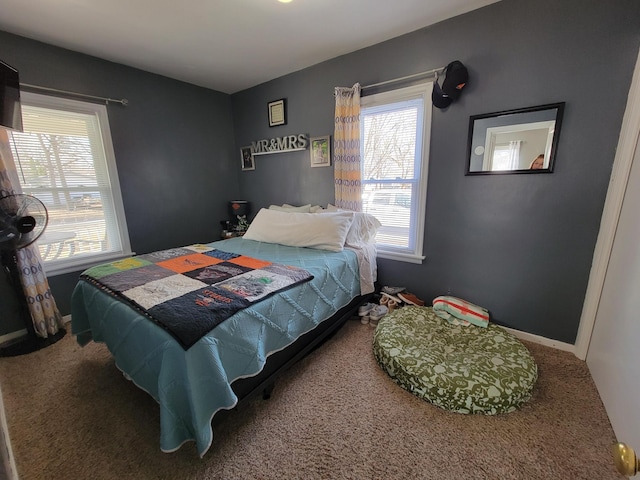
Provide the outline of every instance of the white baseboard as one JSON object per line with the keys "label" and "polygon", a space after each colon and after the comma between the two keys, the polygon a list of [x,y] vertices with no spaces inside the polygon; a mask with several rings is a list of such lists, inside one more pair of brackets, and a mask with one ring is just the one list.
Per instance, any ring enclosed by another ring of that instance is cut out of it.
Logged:
{"label": "white baseboard", "polygon": [[[27,329],[23,329],[3,335],[0,336],[0,345],[5,343],[27,335],[28,334]],[[65,325],[71,322],[71,315],[63,315],[63,321]]]}
{"label": "white baseboard", "polygon": [[24,329],[13,332],[0,336],[0,345],[11,341],[27,335],[28,333],[26,329]]}
{"label": "white baseboard", "polygon": [[529,333],[513,329],[506,327],[500,326],[521,340],[530,341],[530,342],[547,346],[564,351],[570,352],[576,354],[575,345],[566,343]]}

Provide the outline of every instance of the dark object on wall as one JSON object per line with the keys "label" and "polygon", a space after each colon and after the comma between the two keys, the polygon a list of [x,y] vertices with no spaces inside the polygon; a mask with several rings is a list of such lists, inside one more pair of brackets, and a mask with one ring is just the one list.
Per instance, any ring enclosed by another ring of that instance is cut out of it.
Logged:
{"label": "dark object on wall", "polygon": [[442,91],[454,101],[458,99],[469,78],[467,68],[460,61],[455,60],[446,67],[446,76],[442,86]]}
{"label": "dark object on wall", "polygon": [[48,215],[45,205],[36,197],[20,194],[0,197],[0,258],[2,266],[8,276],[8,283],[13,287],[20,304],[20,309],[27,331],[27,335],[4,347],[0,348],[0,357],[15,356],[30,353],[55,343],[67,333],[64,329],[60,329],[56,335],[45,338],[40,337],[36,334],[28,307],[27,300],[22,289],[16,251],[32,244],[42,235],[48,222]]}
{"label": "dark object on wall", "polygon": [[268,111],[269,127],[284,125],[287,123],[286,114],[286,99],[280,99],[268,103]]}
{"label": "dark object on wall", "polygon": [[456,60],[447,65],[443,73],[445,76],[441,88],[438,79],[437,72],[436,75],[432,95],[432,102],[437,108],[444,109],[448,107],[459,98],[462,90],[468,81],[468,72],[466,67],[460,61]]}
{"label": "dark object on wall", "polygon": [[432,93],[432,101],[434,105],[438,108],[443,109],[448,107],[454,100],[443,92],[438,82],[437,75],[436,77]]}
{"label": "dark object on wall", "polygon": [[18,71],[4,62],[0,61],[0,126],[10,129],[19,131],[23,131],[19,83],[19,76]]}
{"label": "dark object on wall", "polygon": [[554,167],[565,102],[492,113],[471,116],[469,128],[467,175],[527,173],[551,173]]}

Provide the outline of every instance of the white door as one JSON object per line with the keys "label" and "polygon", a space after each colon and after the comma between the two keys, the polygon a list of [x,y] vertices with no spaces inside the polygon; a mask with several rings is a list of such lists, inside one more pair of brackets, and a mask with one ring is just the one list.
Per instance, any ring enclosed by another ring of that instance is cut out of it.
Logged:
{"label": "white door", "polygon": [[635,135],[635,152],[618,222],[590,342],[586,360],[608,414],[618,441],[626,443],[640,455],[640,410],[637,405],[640,395],[640,200],[640,146],[638,142],[639,131],[635,130],[626,134]]}

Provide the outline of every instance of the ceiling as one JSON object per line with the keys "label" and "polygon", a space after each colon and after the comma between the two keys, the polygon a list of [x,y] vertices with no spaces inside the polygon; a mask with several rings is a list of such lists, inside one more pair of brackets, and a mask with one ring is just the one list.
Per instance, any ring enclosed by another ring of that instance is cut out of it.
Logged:
{"label": "ceiling", "polygon": [[0,29],[8,32],[230,94],[327,60],[421,28],[492,3],[499,0],[311,0],[294,0],[286,4],[273,0],[108,0],[0,0]]}

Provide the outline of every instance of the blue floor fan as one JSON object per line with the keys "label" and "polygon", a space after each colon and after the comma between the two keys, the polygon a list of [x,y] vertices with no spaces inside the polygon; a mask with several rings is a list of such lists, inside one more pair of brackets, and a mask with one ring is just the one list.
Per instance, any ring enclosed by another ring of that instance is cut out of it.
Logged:
{"label": "blue floor fan", "polygon": [[43,233],[48,223],[48,213],[44,204],[35,197],[23,194],[6,195],[0,198],[0,262],[9,282],[14,291],[20,307],[20,315],[26,325],[27,335],[0,346],[0,357],[23,355],[43,348],[56,342],[64,336],[67,331],[60,329],[56,335],[43,338],[36,334],[28,307],[27,301],[22,289],[17,259],[17,250],[33,244]]}

